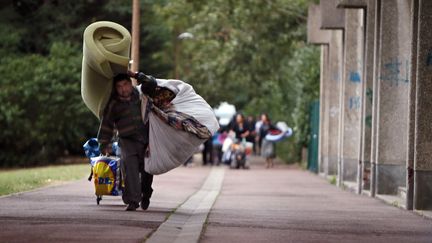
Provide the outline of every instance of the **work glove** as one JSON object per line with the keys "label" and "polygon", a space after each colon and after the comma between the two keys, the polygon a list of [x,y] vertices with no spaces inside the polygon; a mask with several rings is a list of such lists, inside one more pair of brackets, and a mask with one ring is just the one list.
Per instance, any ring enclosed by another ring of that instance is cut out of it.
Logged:
{"label": "work glove", "polygon": [[151,97],[154,97],[155,91],[157,84],[156,80],[153,76],[149,75],[146,75],[142,72],[133,72],[128,70],[128,72],[127,72],[129,76],[136,79],[138,85],[141,84],[141,91],[145,94]]}
{"label": "work glove", "polygon": [[142,84],[148,82],[156,82],[156,80],[153,76],[147,75],[146,75],[142,72],[136,72],[128,71],[127,74],[131,77],[135,79],[136,79],[138,84]]}

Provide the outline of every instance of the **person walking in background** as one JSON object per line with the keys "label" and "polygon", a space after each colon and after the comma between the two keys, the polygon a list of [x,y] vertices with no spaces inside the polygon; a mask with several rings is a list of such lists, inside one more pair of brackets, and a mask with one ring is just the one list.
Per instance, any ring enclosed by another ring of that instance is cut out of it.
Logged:
{"label": "person walking in background", "polygon": [[204,166],[208,164],[213,165],[213,138],[209,138],[209,139],[205,141],[203,145],[204,145],[202,152],[202,156],[203,164]]}
{"label": "person walking in background", "polygon": [[259,133],[260,133],[260,129],[262,124],[262,114],[258,116],[257,115],[257,119],[255,123],[255,134],[256,132],[255,140],[255,144],[257,152],[257,155],[261,155],[261,146],[262,140]]}
{"label": "person walking in background", "polygon": [[246,137],[246,141],[252,143],[253,145],[252,149],[254,154],[257,154],[256,147],[256,140],[255,142],[256,137],[255,122],[256,124],[254,117],[250,115],[247,118],[247,125],[249,132],[248,136]]}
{"label": "person walking in background", "polygon": [[217,160],[216,165],[220,165],[222,161],[223,152],[222,149],[224,141],[227,136],[227,133],[223,127],[221,126],[218,131],[214,134],[212,138],[213,142],[213,156],[216,157]]}
{"label": "person walking in background", "polygon": [[267,114],[262,114],[261,117],[261,121],[262,123],[259,130],[259,138],[261,150],[261,156],[265,158],[266,162],[266,168],[270,168],[273,167],[273,160],[275,157],[275,147],[274,143],[265,139],[265,137],[269,132],[270,129],[276,129],[271,123],[271,121],[268,116]]}
{"label": "person walking in background", "polygon": [[234,144],[231,146],[231,150],[233,154],[233,159],[231,160],[230,167],[240,169],[238,168],[243,168],[247,169],[248,167],[246,164],[246,150],[245,152],[246,139],[249,135],[250,133],[249,129],[248,124],[245,119],[243,114],[239,113],[235,115],[235,122],[234,122],[232,127],[231,132],[235,134]]}

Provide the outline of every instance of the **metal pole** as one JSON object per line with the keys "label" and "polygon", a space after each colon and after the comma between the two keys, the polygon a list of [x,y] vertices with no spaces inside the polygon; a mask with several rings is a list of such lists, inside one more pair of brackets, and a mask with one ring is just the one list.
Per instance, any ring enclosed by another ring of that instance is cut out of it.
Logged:
{"label": "metal pole", "polygon": [[179,56],[180,46],[179,48],[180,42],[179,44],[180,40],[178,37],[179,35],[180,34],[176,26],[174,29],[173,43],[174,49],[174,77],[175,79],[179,79]]}
{"label": "metal pole", "polygon": [[140,31],[140,5],[139,0],[133,0],[132,13],[132,47],[131,54],[132,60],[131,71],[135,72],[138,71],[139,67],[139,59]]}

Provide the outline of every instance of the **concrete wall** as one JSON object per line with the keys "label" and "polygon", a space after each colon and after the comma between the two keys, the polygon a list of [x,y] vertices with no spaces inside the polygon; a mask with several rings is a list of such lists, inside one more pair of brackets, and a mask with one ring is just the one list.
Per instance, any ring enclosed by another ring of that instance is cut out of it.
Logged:
{"label": "concrete wall", "polygon": [[322,30],[321,27],[321,9],[319,5],[311,4],[308,9],[307,30],[307,42],[313,44],[317,44],[328,45],[330,40],[330,35],[331,31],[327,30]]}
{"label": "concrete wall", "polygon": [[374,30],[374,43],[373,58],[374,56],[373,65],[373,75],[372,98],[372,112],[371,135],[371,143],[370,160],[371,166],[370,170],[371,174],[370,179],[370,195],[375,197],[376,191],[376,183],[377,179],[376,172],[376,160],[378,151],[377,140],[377,134],[378,125],[377,127],[378,113],[378,94],[379,74],[380,48],[381,44],[380,40],[381,24],[381,0],[377,0],[373,3],[375,10],[375,14],[374,23],[375,21]]}
{"label": "concrete wall", "polygon": [[327,161],[328,161],[327,175],[337,175],[338,163],[340,150],[339,149],[340,136],[339,127],[340,112],[341,108],[340,101],[340,93],[342,81],[342,73],[343,39],[342,30],[333,30],[331,33],[331,37],[329,47],[329,73],[328,71],[329,89],[329,136],[328,145],[329,149]]}
{"label": "concrete wall", "polygon": [[410,77],[411,43],[412,39],[411,18],[411,4],[409,0],[387,0],[381,2],[381,8],[380,25],[381,23],[380,40],[378,81],[377,94],[378,92],[377,107],[376,140],[377,152],[375,160],[376,162],[376,194],[397,194],[399,186],[405,186],[405,172],[407,153],[408,131],[408,109]]}
{"label": "concrete wall", "polygon": [[362,114],[361,137],[360,160],[360,165],[358,177],[359,188],[357,192],[361,192],[363,189],[370,190],[371,172],[371,160],[370,162],[371,152],[372,112],[373,90],[374,68],[374,59],[375,37],[375,17],[376,15],[375,0],[368,0],[365,13],[365,43],[364,66],[363,74],[364,80],[362,90]]}
{"label": "concrete wall", "polygon": [[366,8],[368,4],[369,0],[337,0],[337,6],[340,8]]}
{"label": "concrete wall", "polygon": [[329,143],[329,107],[328,96],[330,92],[327,77],[328,77],[329,55],[329,45],[321,45],[321,55],[320,78],[320,127],[319,140],[318,171],[322,174],[327,175],[328,171]]}
{"label": "concrete wall", "polygon": [[342,9],[337,9],[337,6],[338,0],[321,0],[320,2],[321,16],[321,28],[326,29],[342,29],[344,28],[345,18],[345,11]]}
{"label": "concrete wall", "polygon": [[324,170],[323,171],[326,176],[331,175],[338,175],[338,171],[341,167],[341,131],[342,127],[340,121],[342,118],[341,105],[342,99],[341,92],[341,87],[343,84],[342,68],[343,54],[343,28],[345,28],[345,10],[336,8],[337,0],[327,0],[325,1],[320,1],[320,19],[321,29],[331,29],[331,34],[329,43],[328,58],[328,71],[326,74],[325,78],[328,84],[327,88],[328,92],[328,137],[327,142],[328,152],[327,156],[323,157]]}
{"label": "concrete wall", "polygon": [[[340,87],[342,83],[343,32],[337,28],[344,27],[339,21],[344,18],[344,11],[336,8],[336,1],[332,0],[318,5],[310,5],[308,11],[308,42],[314,44],[318,44],[323,46],[321,56],[320,95],[320,117],[319,172],[326,176],[331,175],[337,175],[338,161],[340,157],[340,151],[339,147],[340,141],[339,121],[340,117]],[[326,14],[321,13],[326,10]],[[328,14],[330,10],[333,14]]]}
{"label": "concrete wall", "polygon": [[411,66],[411,79],[409,95],[410,96],[409,105],[408,137],[407,159],[406,188],[406,198],[405,202],[407,209],[411,210],[413,209],[414,189],[414,174],[415,140],[415,130],[416,108],[415,104],[416,102],[416,92],[417,78],[416,73],[417,67],[418,39],[418,23],[419,5],[419,1],[412,1],[412,19],[411,23],[412,29],[412,37],[413,37],[411,45],[412,45]]}
{"label": "concrete wall", "polygon": [[341,175],[340,179],[343,181],[357,181],[357,173],[360,151],[361,106],[363,74],[364,36],[363,9],[345,9],[345,25],[344,58],[342,90],[341,109],[342,114],[341,124],[343,128],[341,130]]}
{"label": "concrete wall", "polygon": [[432,55],[432,1],[428,0],[420,0],[418,16],[418,45],[416,78],[417,82],[416,89],[416,105],[415,138],[414,183],[414,208],[421,210],[432,209],[432,127],[431,123],[432,119]]}
{"label": "concrete wall", "polygon": [[[360,194],[364,188],[366,191],[370,191],[371,171],[371,164],[370,160],[371,154],[372,110],[373,92],[374,66],[375,34],[375,28],[376,4],[375,0],[339,0],[337,6],[340,8],[355,9],[363,9],[363,35],[358,36],[360,42],[362,39],[364,43],[364,52],[360,54],[363,61],[362,65],[363,69],[361,85],[360,105],[361,109],[360,120],[360,145],[358,159],[356,181],[356,192]],[[346,25],[351,20],[346,20]]]}
{"label": "concrete wall", "polygon": [[329,103],[328,97],[330,90],[329,79],[329,47],[331,35],[331,30],[321,30],[321,10],[319,5],[310,5],[308,9],[307,34],[308,43],[321,45],[321,55],[320,78],[320,126],[319,131],[318,166],[318,170],[320,174],[328,175],[329,141]]}
{"label": "concrete wall", "polygon": [[[357,181],[358,192],[370,190],[371,197],[377,194],[396,195],[406,189],[406,209],[432,210],[432,95],[432,27],[432,1],[426,0],[322,0],[319,6],[314,6],[313,16],[315,23],[308,24],[308,41],[321,45],[320,116],[320,172],[326,175],[338,175],[339,181]],[[316,32],[309,33],[310,29]]]}

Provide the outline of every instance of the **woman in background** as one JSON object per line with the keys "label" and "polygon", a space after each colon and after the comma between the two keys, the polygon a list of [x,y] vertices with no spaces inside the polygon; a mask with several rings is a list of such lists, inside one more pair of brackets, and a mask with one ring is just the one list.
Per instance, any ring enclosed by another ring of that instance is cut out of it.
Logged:
{"label": "woman in background", "polygon": [[271,124],[271,120],[269,119],[268,115],[264,113],[264,114],[261,115],[261,121],[262,123],[259,130],[259,138],[261,149],[261,156],[265,158],[266,160],[266,168],[270,168],[274,166],[273,161],[275,157],[275,147],[274,143],[265,139],[265,137],[269,132],[270,129],[275,129],[275,127]]}
{"label": "woman in background", "polygon": [[244,115],[240,113],[238,113],[235,118],[235,122],[233,125],[232,130],[235,134],[235,135],[237,142],[242,142],[242,140],[247,138],[248,137],[250,133],[249,129],[248,124],[245,120]]}

